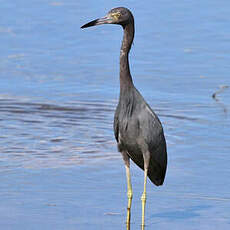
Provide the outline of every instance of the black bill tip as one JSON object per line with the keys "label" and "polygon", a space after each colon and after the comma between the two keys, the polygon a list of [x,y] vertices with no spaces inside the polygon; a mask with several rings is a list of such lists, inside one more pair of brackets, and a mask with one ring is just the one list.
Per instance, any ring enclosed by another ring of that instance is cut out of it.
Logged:
{"label": "black bill tip", "polygon": [[82,26],[81,25],[81,29],[93,26],[97,25],[98,19],[92,21],[88,23],[87,23]]}
{"label": "black bill tip", "polygon": [[107,24],[111,24],[112,23],[112,19],[110,17],[106,16],[105,17],[97,19],[85,24],[86,25],[81,26],[82,29],[85,28],[97,25]]}

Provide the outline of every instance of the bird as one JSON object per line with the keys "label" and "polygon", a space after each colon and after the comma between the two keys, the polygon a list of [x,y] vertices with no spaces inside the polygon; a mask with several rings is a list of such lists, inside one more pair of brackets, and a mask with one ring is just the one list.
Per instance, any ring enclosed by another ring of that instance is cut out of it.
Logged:
{"label": "bird", "polygon": [[154,112],[134,85],[130,71],[129,62],[129,53],[133,42],[135,30],[133,15],[130,10],[124,7],[118,7],[110,10],[105,17],[99,18],[81,26],[82,29],[93,26],[104,24],[114,24],[121,25],[123,29],[123,38],[120,53],[120,90],[119,101],[115,112],[113,125],[115,138],[117,142],[118,151],[121,153],[126,168],[127,188],[127,195],[128,199],[126,223],[130,225],[131,206],[133,194],[130,173],[130,159],[144,171],[144,186],[143,193],[141,197],[142,205],[142,229],[144,229],[145,223],[145,210],[147,194],[146,191],[147,176],[151,182],[157,186],[162,185],[164,181],[167,167],[167,150],[166,141],[162,125],[158,117]]}

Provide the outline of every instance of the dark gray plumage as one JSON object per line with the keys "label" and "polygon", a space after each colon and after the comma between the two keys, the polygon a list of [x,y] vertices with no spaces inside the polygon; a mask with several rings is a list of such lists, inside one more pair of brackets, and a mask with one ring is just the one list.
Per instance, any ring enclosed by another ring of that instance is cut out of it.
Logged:
{"label": "dark gray plumage", "polygon": [[115,137],[118,143],[118,149],[122,154],[126,168],[128,191],[127,225],[130,223],[130,214],[132,195],[132,189],[129,168],[130,170],[130,157],[141,169],[145,170],[144,191],[142,197],[142,230],[144,227],[144,221],[146,197],[146,180],[147,175],[153,183],[158,186],[163,184],[165,176],[167,164],[167,158],[166,143],[162,126],[160,121],[157,116],[152,110],[138,91],[134,86],[130,72],[128,55],[134,38],[134,19],[132,14],[128,9],[121,7],[113,9],[103,18],[92,21],[82,26],[82,28],[103,24],[118,24],[123,27],[124,33],[120,54],[120,94],[118,106],[117,106],[114,119],[114,131]]}
{"label": "dark gray plumage", "polygon": [[167,162],[166,144],[162,126],[156,114],[152,110],[135,87],[130,82],[130,87],[121,86],[120,98],[119,103],[116,110],[114,120],[114,131],[116,139],[118,143],[118,150],[122,153],[124,158],[130,157],[138,166],[144,170],[144,154],[150,154],[150,160],[148,168],[148,176],[152,182],[156,185],[162,185],[165,177]]}

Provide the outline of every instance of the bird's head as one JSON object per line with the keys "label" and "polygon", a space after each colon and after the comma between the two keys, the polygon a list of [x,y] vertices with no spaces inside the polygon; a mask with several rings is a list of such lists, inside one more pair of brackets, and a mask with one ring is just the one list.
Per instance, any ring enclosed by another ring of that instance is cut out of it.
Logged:
{"label": "bird's head", "polygon": [[105,17],[94,20],[82,26],[81,28],[85,28],[98,25],[105,24],[118,24],[123,26],[124,27],[128,24],[133,22],[134,21],[132,13],[127,8],[121,7],[117,7],[119,8],[115,8],[109,11]]}

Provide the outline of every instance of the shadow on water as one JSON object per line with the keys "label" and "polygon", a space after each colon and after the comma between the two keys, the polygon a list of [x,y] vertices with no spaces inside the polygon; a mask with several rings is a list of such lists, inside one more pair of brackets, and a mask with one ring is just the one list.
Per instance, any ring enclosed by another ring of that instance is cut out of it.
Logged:
{"label": "shadow on water", "polygon": [[181,210],[177,210],[165,212],[158,213],[151,215],[151,218],[157,218],[168,219],[170,221],[178,219],[186,219],[198,217],[200,216],[199,212],[203,210],[209,209],[212,206],[206,205],[199,205],[201,206],[197,206],[189,207],[185,209]]}

